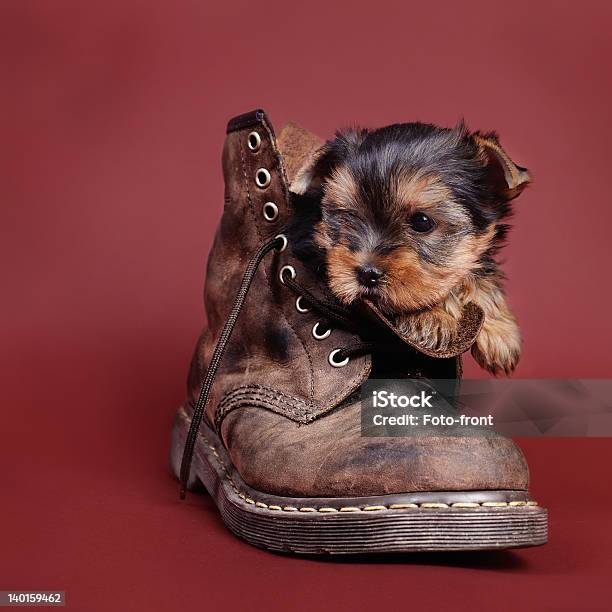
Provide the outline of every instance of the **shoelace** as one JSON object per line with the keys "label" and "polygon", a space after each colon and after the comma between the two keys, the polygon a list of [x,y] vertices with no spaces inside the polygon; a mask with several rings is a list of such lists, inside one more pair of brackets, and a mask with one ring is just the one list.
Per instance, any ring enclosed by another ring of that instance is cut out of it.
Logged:
{"label": "shoelace", "polygon": [[[348,309],[341,306],[330,299],[316,297],[313,293],[303,287],[292,278],[285,275],[281,279],[285,285],[315,310],[326,318],[341,327],[351,330],[355,328],[355,318],[353,313]],[[389,346],[380,342],[358,342],[351,345],[333,351],[335,365],[338,365],[353,357],[370,353],[378,349]],[[328,328],[322,332],[325,333],[332,328]]]}
{"label": "shoelace", "polygon": [[[259,266],[267,254],[273,250],[282,251],[287,245],[285,235],[279,235],[260,246],[248,263],[228,317],[224,325],[214,350],[201,386],[186,439],[180,468],[180,498],[185,499],[195,445],[211,389],[233,331]],[[354,315],[350,310],[338,304],[331,299],[318,297],[295,281],[292,275],[286,275],[281,272],[281,282],[308,304],[311,308],[339,326],[350,330],[355,328]],[[351,357],[366,354],[392,346],[381,342],[358,342],[349,346],[335,350],[330,353],[330,364],[337,368],[347,364]]]}

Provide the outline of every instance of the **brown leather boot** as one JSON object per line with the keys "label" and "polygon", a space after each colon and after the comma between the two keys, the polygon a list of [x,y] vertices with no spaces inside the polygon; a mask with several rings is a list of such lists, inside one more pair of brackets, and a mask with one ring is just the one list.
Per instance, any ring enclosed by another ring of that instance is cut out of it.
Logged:
{"label": "brown leather boot", "polygon": [[[231,119],[222,159],[226,186],[224,211],[208,263],[204,300],[209,323],[198,341],[189,376],[188,398],[175,417],[170,464],[186,490],[203,485],[213,497],[228,528],[254,545],[274,550],[307,553],[353,553],[425,550],[458,550],[506,548],[544,544],[547,538],[547,512],[529,498],[528,469],[522,453],[511,440],[501,437],[364,437],[361,432],[359,388],[368,377],[423,376],[433,378],[460,378],[460,354],[470,347],[483,316],[477,308],[465,309],[463,335],[443,356],[408,346],[401,361],[376,357],[376,344],[362,325],[348,319],[345,310],[329,299],[321,280],[295,258],[284,232],[290,218],[287,181],[319,142],[316,137],[290,124],[277,140],[264,112],[256,111]],[[371,322],[399,342],[405,342],[375,308],[368,309]],[[317,322],[337,325],[330,333]]]}

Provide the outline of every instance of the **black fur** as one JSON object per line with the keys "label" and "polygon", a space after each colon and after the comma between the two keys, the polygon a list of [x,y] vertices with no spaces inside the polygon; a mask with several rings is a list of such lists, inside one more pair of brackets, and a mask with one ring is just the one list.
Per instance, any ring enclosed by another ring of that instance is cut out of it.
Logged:
{"label": "black fur", "polygon": [[491,169],[484,167],[479,159],[477,146],[462,123],[454,129],[442,128],[429,124],[417,123],[393,124],[373,131],[357,130],[337,133],[335,138],[327,143],[327,151],[318,163],[318,172],[327,177],[340,162],[347,164],[362,189],[362,197],[375,206],[386,203],[388,179],[393,173],[418,169],[441,176],[445,184],[452,190],[454,197],[470,214],[477,229],[482,230],[492,222],[505,217],[509,211],[508,203],[501,198],[498,189],[498,177],[491,177]]}
{"label": "black fur", "polygon": [[[337,166],[344,165],[349,169],[360,189],[360,199],[368,203],[374,222],[385,234],[385,241],[377,246],[377,252],[391,251],[405,240],[401,231],[394,232],[393,224],[389,222],[389,209],[393,207],[389,194],[389,182],[391,177],[416,171],[441,177],[444,184],[452,193],[454,201],[468,213],[472,223],[470,228],[457,228],[466,232],[483,232],[494,222],[498,223],[495,237],[488,256],[492,257],[502,244],[508,229],[500,220],[509,216],[511,212],[509,201],[503,195],[503,173],[497,165],[484,166],[477,144],[461,122],[454,130],[423,123],[393,124],[376,130],[351,129],[336,133],[336,137],[326,143],[313,171],[314,181],[303,196],[292,196],[295,215],[290,231],[294,252],[302,260],[312,262],[320,270],[324,264],[323,252],[312,242],[314,225],[323,218],[332,241],[342,237],[350,250],[358,251],[373,225],[361,223],[350,211],[334,211],[332,215],[321,211],[324,184]],[[443,245],[430,245],[424,244],[418,253],[425,260],[431,260],[434,256],[443,257]],[[485,137],[496,138],[496,134],[490,133]]]}
{"label": "black fur", "polygon": [[315,244],[314,239],[315,227],[321,220],[321,201],[312,192],[307,195],[298,195],[290,192],[290,203],[292,210],[291,220],[287,229],[287,233],[293,254],[301,261],[308,264],[318,275],[325,276],[325,251]]}

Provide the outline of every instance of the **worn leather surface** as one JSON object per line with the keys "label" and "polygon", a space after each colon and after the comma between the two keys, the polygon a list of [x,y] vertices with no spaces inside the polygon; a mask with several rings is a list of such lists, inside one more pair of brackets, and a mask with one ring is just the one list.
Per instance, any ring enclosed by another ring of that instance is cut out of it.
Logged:
{"label": "worn leather surface", "polygon": [[381,321],[385,326],[391,330],[407,344],[425,355],[438,358],[453,357],[461,354],[470,349],[484,321],[484,312],[477,304],[470,302],[464,306],[461,319],[458,325],[459,330],[457,334],[450,343],[448,347],[443,350],[434,350],[421,346],[404,334],[372,303],[366,302],[367,306],[377,320]]}
{"label": "worn leather surface", "polygon": [[[483,319],[477,312],[468,312],[461,344],[453,354],[424,354],[413,349],[401,364],[391,359],[373,362],[369,356],[352,358],[345,368],[333,368],[328,361],[329,352],[361,340],[356,334],[336,328],[326,340],[315,340],[311,329],[319,319],[314,312],[300,313],[295,306],[296,296],[278,280],[281,266],[294,266],[298,282],[320,296],[323,282],[292,256],[290,247],[279,253],[270,254],[260,265],[219,370],[206,407],[206,418],[220,433],[231,458],[246,483],[262,492],[296,496],[367,496],[415,491],[527,489],[528,470],[520,449],[505,438],[466,437],[368,438],[361,436],[359,404],[356,391],[371,372],[378,377],[420,376],[446,378],[460,375],[460,360],[456,355],[469,347]],[[197,344],[189,376],[187,410],[196,401],[205,369],[230,308],[249,260],[260,244],[282,232],[290,214],[286,171],[292,176],[321,140],[292,124],[284,132],[281,140],[284,158],[265,113],[258,111],[231,120],[223,153],[223,168],[226,187],[224,211],[209,258],[204,296],[208,323]],[[279,217],[272,223],[263,218],[264,203],[273,201],[279,209]],[[272,177],[269,187],[257,187],[255,177],[258,169],[266,168]],[[248,135],[256,130],[261,139],[261,147],[255,152],[248,147]],[[397,333],[389,322],[372,310],[390,333]]]}
{"label": "worn leather surface", "polygon": [[527,465],[521,452],[511,440],[501,437],[433,437],[421,436],[417,437],[371,438],[361,436],[359,403],[355,402],[307,425],[300,425],[271,412],[252,407],[231,412],[223,422],[222,433],[230,455],[243,480],[256,489],[279,495],[318,497],[379,495],[417,491],[459,491],[499,489],[525,490],[528,483]]}
{"label": "worn leather surface", "polygon": [[[324,413],[335,406],[362,383],[370,371],[369,356],[354,358],[345,368],[333,368],[328,362],[328,354],[335,348],[346,346],[359,340],[356,335],[337,329],[325,341],[316,341],[311,330],[318,319],[314,313],[299,313],[295,306],[296,296],[279,281],[279,271],[285,265],[293,266],[299,283],[320,294],[320,283],[301,263],[291,256],[291,248],[282,252],[270,254],[259,267],[218,373],[207,406],[207,417],[212,424],[215,420],[215,412],[222,399],[234,390],[250,385],[263,385],[277,393],[278,401],[270,401],[271,406],[289,412],[307,405],[311,415]],[[203,373],[228,314],[250,257],[261,244],[283,231],[289,215],[286,180],[272,129],[262,113],[260,122],[255,118],[255,125],[242,118],[232,123],[240,128],[228,133],[223,153],[223,168],[226,187],[224,211],[208,261],[204,298],[208,324],[197,345],[189,380],[189,397],[194,402],[198,395]],[[265,220],[262,212],[265,202],[274,202],[279,210],[279,217],[272,223]],[[265,188],[258,187],[255,181],[256,171],[261,168],[267,169],[271,176],[271,184]],[[261,139],[261,146],[257,152],[250,151],[247,142],[250,131],[257,131]]]}

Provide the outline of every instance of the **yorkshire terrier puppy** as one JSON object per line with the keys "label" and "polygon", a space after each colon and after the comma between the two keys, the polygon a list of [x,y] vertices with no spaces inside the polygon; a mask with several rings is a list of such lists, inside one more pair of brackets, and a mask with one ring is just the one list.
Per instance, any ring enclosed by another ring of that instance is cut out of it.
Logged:
{"label": "yorkshire terrier puppy", "polygon": [[507,304],[502,287],[503,276],[495,259],[508,230],[505,220],[511,215],[511,202],[531,180],[526,170],[514,164],[499,144],[496,134],[470,133],[462,123],[453,130],[420,123],[406,123],[373,130],[353,129],[337,133],[335,138],[325,143],[298,173],[292,184],[296,221],[293,228],[296,255],[325,273],[331,292],[345,305],[366,298],[393,320],[402,333],[419,345],[432,349],[446,349],[454,337],[464,304],[472,301],[482,308],[486,317],[471,352],[479,364],[492,373],[511,373],[518,363],[521,341],[516,320]]}

